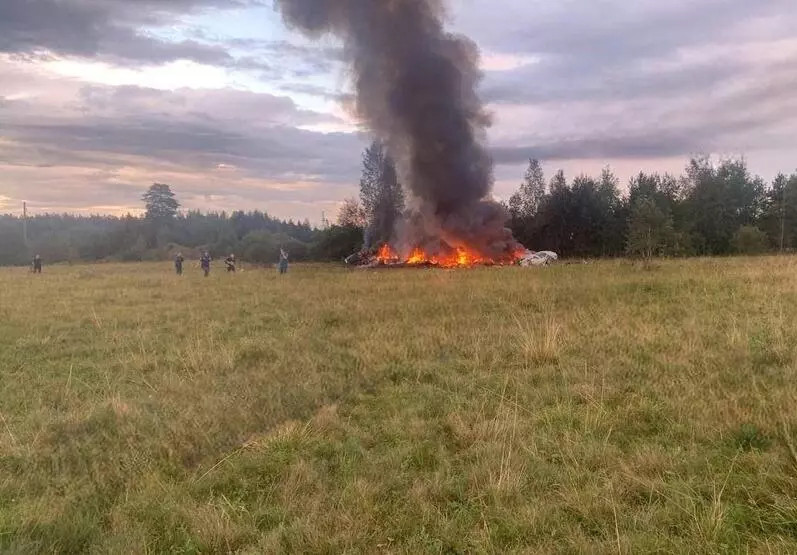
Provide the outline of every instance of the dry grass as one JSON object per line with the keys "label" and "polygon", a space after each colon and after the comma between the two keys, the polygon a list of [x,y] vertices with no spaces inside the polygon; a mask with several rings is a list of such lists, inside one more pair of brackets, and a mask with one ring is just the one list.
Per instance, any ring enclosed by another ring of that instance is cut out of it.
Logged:
{"label": "dry grass", "polygon": [[231,277],[215,271],[206,281],[194,269],[180,280],[164,265],[110,265],[49,268],[39,277],[14,268],[0,271],[0,547],[2,552],[243,552],[415,553],[472,552],[797,552],[797,380],[797,259],[773,258],[667,261],[645,270],[625,261],[531,269],[353,271],[323,266],[296,267],[282,280],[273,271],[248,271]]}

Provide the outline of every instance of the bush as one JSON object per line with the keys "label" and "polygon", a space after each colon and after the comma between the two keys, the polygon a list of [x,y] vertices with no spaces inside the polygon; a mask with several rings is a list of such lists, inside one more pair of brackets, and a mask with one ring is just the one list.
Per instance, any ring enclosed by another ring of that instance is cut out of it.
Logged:
{"label": "bush", "polygon": [[767,238],[765,233],[755,226],[746,225],[739,228],[733,237],[732,242],[733,247],[736,252],[742,254],[759,254],[767,251]]}
{"label": "bush", "polygon": [[323,260],[335,260],[339,261],[361,249],[363,245],[363,229],[358,227],[348,226],[333,226],[328,229],[323,231],[320,240],[314,247],[313,254],[316,259]]}
{"label": "bush", "polygon": [[242,242],[242,248],[241,252],[243,257],[246,261],[263,264],[275,261],[278,254],[278,248],[273,238],[273,235],[267,231],[254,231],[246,235]]}
{"label": "bush", "polygon": [[291,261],[302,261],[308,259],[309,248],[306,243],[282,233],[271,233],[267,231],[255,231],[246,235],[241,243],[241,252],[245,261],[263,264],[276,264],[279,258],[280,248],[284,248],[288,253]]}

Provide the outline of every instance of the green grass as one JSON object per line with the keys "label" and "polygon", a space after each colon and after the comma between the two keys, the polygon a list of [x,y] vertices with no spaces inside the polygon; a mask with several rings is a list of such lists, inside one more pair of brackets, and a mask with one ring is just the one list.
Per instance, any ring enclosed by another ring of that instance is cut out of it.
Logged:
{"label": "green grass", "polygon": [[0,552],[340,553],[669,552],[797,552],[797,258],[768,257],[660,262],[644,267],[620,261],[526,269],[356,271],[324,266],[295,267],[282,279],[272,270],[252,270],[232,276],[217,270],[206,280],[192,267],[179,279],[167,264],[46,267],[42,277],[17,269],[0,270]]}

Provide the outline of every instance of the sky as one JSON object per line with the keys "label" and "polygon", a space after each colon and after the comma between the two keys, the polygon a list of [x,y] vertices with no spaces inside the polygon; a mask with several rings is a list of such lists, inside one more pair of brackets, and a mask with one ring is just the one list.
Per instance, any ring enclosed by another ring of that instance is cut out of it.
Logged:
{"label": "sky", "polygon": [[[340,44],[331,36],[312,42],[286,27],[267,0],[0,0],[0,213],[19,213],[24,200],[32,213],[122,214],[141,212],[141,195],[152,182],[169,183],[185,210],[263,210],[275,216],[320,222],[323,214],[333,221],[342,200],[357,195],[362,151],[371,137],[349,108],[351,87]],[[752,171],[767,179],[797,168],[797,1],[783,0],[449,0],[446,28],[470,37],[481,48],[483,77],[479,92],[493,117],[487,140],[495,163],[495,198],[505,199],[517,188],[529,157],[539,158],[549,176],[561,168],[571,177],[610,166],[623,182],[640,170],[680,173],[690,155],[708,152],[718,157],[745,156]]]}

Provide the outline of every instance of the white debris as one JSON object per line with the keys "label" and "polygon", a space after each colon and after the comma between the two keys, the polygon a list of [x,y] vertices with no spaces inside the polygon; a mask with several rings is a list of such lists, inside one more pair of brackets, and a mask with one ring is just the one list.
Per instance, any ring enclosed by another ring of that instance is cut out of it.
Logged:
{"label": "white debris", "polygon": [[527,251],[525,255],[519,260],[519,265],[524,267],[537,266],[546,266],[558,260],[558,254],[552,251]]}

